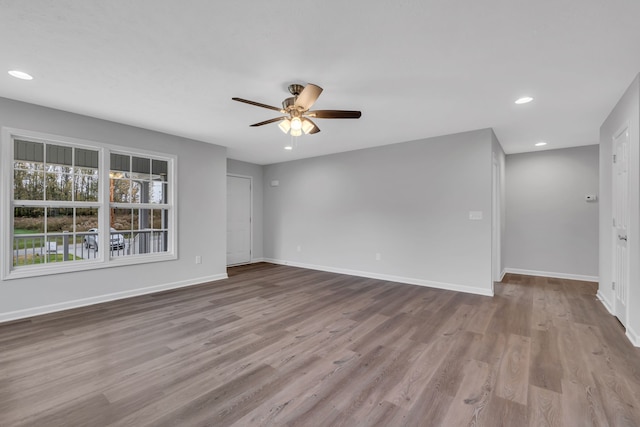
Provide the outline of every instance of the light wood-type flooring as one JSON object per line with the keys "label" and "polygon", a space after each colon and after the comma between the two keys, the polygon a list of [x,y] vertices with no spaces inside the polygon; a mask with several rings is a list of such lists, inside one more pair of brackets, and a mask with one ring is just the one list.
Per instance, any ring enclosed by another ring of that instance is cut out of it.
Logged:
{"label": "light wood-type flooring", "polygon": [[640,352],[627,341],[622,327],[595,298],[597,284],[508,274],[493,298],[343,275],[262,263],[230,269],[228,280],[93,306],[0,325],[0,426],[400,426],[640,426]]}

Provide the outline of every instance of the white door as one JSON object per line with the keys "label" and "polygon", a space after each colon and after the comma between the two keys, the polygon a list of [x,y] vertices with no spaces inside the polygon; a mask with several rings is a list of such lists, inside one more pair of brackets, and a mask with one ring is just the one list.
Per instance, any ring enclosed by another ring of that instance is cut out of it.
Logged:
{"label": "white door", "polygon": [[227,265],[245,264],[251,262],[251,178],[229,175],[227,177]]}
{"label": "white door", "polygon": [[629,218],[629,189],[628,176],[629,154],[629,133],[627,127],[613,138],[613,166],[612,170],[613,176],[612,202],[613,208],[613,275],[615,298],[615,314],[622,324],[626,326],[627,318],[627,300],[629,280],[629,255],[627,237]]}

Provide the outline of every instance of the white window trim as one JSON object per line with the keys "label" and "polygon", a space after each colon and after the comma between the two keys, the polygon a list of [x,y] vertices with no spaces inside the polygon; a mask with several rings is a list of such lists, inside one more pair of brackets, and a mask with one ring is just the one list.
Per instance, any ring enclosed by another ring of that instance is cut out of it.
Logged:
{"label": "white window trim", "polygon": [[[177,165],[178,157],[174,155],[81,139],[7,127],[2,127],[0,141],[0,175],[2,182],[0,189],[0,216],[2,220],[0,227],[0,242],[2,246],[0,264],[3,280],[16,279],[65,273],[173,260],[178,259],[177,242],[177,231],[178,217],[177,194],[178,183],[177,174]],[[104,246],[95,259],[78,262],[67,262],[44,264],[33,266],[23,266],[13,270],[13,255],[12,230],[12,217],[11,206],[13,199],[13,180],[14,138],[22,138],[50,143],[56,143],[84,147],[99,151],[99,212],[98,220],[99,240]],[[113,258],[108,256],[109,232],[109,165],[111,151],[115,152],[164,160],[168,161],[169,186],[168,203],[157,207],[167,207],[170,211],[167,238],[168,252],[145,254]]]}

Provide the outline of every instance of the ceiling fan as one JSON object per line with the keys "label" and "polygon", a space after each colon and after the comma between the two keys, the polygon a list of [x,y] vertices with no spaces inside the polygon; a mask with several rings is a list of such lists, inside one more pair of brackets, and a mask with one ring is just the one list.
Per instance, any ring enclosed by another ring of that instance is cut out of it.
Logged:
{"label": "ceiling fan", "polygon": [[361,117],[361,111],[339,110],[319,110],[309,111],[323,90],[322,87],[309,83],[305,86],[298,84],[292,84],[288,86],[288,90],[293,96],[285,99],[282,103],[282,108],[275,107],[257,102],[235,97],[232,100],[249,104],[277,111],[286,115],[250,125],[250,126],[255,127],[271,123],[279,122],[279,128],[285,133],[289,133],[293,136],[300,136],[303,132],[306,134],[313,134],[321,131],[310,118],[329,119],[356,119]]}

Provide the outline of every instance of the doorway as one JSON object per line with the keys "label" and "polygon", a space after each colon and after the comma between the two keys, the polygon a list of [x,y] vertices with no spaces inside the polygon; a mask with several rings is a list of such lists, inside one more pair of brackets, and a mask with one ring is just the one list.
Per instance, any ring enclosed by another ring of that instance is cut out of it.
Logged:
{"label": "doorway", "polygon": [[232,265],[247,264],[251,262],[251,253],[252,235],[251,231],[252,215],[252,177],[236,175],[227,175],[227,265]]}
{"label": "doorway", "polygon": [[614,310],[615,315],[626,329],[627,323],[627,301],[629,281],[629,255],[627,233],[628,235],[629,215],[629,154],[630,142],[628,126],[625,126],[622,130],[615,134],[613,141],[612,194],[612,204],[613,228],[612,232],[613,244],[613,268]]}

